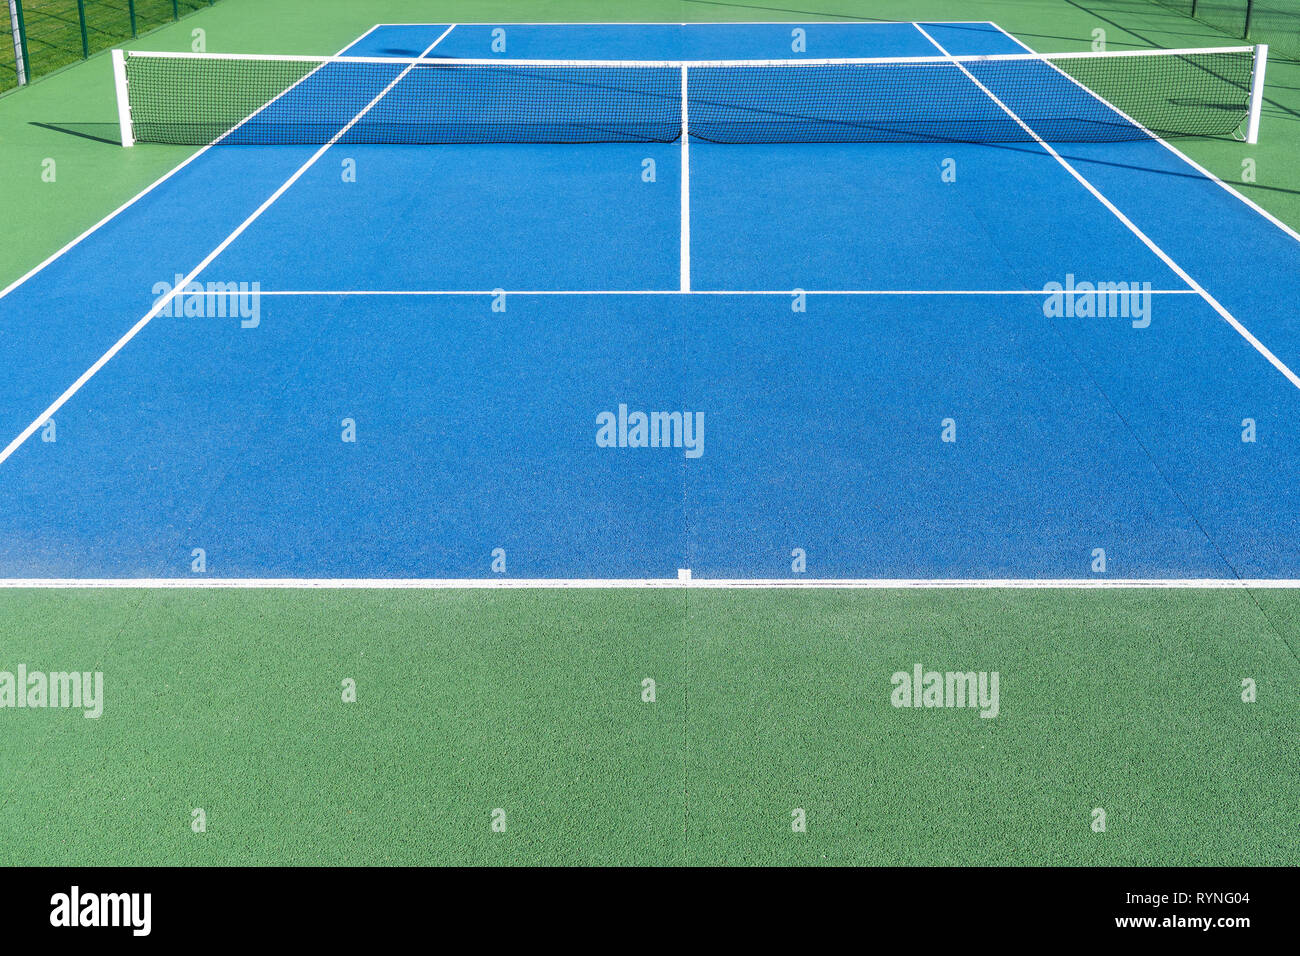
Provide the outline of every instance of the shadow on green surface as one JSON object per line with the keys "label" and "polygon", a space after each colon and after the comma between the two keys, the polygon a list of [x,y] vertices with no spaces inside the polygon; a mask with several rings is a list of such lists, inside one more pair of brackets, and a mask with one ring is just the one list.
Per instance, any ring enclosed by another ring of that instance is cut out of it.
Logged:
{"label": "shadow on green surface", "polygon": [[121,146],[120,130],[117,124],[109,123],[47,123],[31,121],[28,125],[113,146]]}

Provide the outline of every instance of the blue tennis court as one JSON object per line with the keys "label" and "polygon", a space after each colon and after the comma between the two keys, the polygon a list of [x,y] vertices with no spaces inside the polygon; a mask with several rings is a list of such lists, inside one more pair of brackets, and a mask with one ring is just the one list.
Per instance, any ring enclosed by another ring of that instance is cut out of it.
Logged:
{"label": "blue tennis court", "polygon": [[[342,138],[329,145],[219,145],[208,148],[0,297],[1,384],[0,578],[619,579],[1008,579],[1300,579],[1300,238],[1156,138],[1109,142],[646,142],[378,145]],[[1027,48],[991,23],[379,25],[346,49],[348,56],[675,61],[1023,54]],[[1128,283],[1134,314],[1087,315],[1048,313],[1048,284]],[[344,112],[401,96],[420,75],[395,68]],[[972,101],[1014,106],[1029,91],[968,74]],[[178,281],[250,290],[248,295],[176,295],[161,312],[156,304]],[[1044,67],[1033,92],[1080,96],[1070,77]],[[310,107],[310,76],[273,108]]]}

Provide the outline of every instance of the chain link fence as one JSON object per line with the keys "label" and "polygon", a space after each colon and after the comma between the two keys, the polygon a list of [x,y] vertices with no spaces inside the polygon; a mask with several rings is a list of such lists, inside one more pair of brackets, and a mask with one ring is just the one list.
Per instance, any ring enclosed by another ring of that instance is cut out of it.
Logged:
{"label": "chain link fence", "polygon": [[177,20],[189,13],[214,4],[217,0],[0,0],[0,18],[4,21],[6,35],[0,46],[0,91],[9,90],[66,65],[82,60],[99,51]]}
{"label": "chain link fence", "polygon": [[1200,20],[1232,36],[1270,45],[1270,53],[1292,57],[1300,57],[1300,0],[1154,0],[1159,4]]}

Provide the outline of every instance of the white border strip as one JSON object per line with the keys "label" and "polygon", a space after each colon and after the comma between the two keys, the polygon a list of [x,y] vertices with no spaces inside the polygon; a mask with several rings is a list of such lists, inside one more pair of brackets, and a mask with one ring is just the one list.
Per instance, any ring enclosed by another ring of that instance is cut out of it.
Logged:
{"label": "white border strip", "polygon": [[113,48],[110,52],[114,82],[121,144],[125,149],[134,146],[135,142],[131,117],[124,53],[120,48]]}
{"label": "white border strip", "polygon": [[[1078,171],[960,63],[954,63],[962,72],[1001,109],[1023,129],[1077,181],[1083,186],[1145,245],[1208,304],[1271,364],[1288,379],[1295,388],[1300,389],[1300,378],[1260,341],[1220,303]],[[918,24],[913,25],[940,50],[946,52],[943,47]]]}
{"label": "white border strip", "polygon": [[1251,145],[1257,144],[1261,117],[1268,49],[1268,44],[1261,44],[1256,46],[1256,52],[1253,72],[1247,135],[1246,142]]}
{"label": "white border strip", "polygon": [[552,590],[619,589],[722,589],[726,588],[883,590],[890,589],[1013,589],[1036,590],[1200,589],[1211,590],[1300,589],[1300,579],[1219,579],[1201,578],[1179,579],[882,579],[709,579],[691,578],[633,579],[505,579],[289,578],[195,578],[23,579],[0,579],[0,589],[177,589],[486,590],[543,589]]}
{"label": "white border strip", "polygon": [[1014,62],[1051,61],[1063,59],[1105,59],[1131,57],[1178,56],[1201,54],[1254,53],[1254,46],[1188,49],[1143,49],[1122,51],[967,55],[800,59],[647,60],[627,59],[538,59],[403,57],[304,56],[288,55],[174,52],[162,51],[126,51],[128,59],[226,60],[233,61],[338,64],[373,64],[393,66],[457,67],[670,69],[816,67],[852,65],[941,64],[984,64],[994,62]]}

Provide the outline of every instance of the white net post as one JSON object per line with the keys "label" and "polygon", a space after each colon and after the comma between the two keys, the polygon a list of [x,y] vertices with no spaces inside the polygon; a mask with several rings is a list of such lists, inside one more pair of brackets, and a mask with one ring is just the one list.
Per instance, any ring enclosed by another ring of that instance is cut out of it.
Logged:
{"label": "white net post", "polygon": [[111,52],[112,63],[117,104],[121,140],[123,147],[132,147],[135,143],[130,110],[128,86],[125,67],[125,55],[123,51],[115,48]]}
{"label": "white net post", "polygon": [[1268,48],[1267,44],[1260,44],[1255,47],[1255,54],[1252,78],[1250,105],[1246,140],[1247,144],[1256,144],[1258,141]]}

